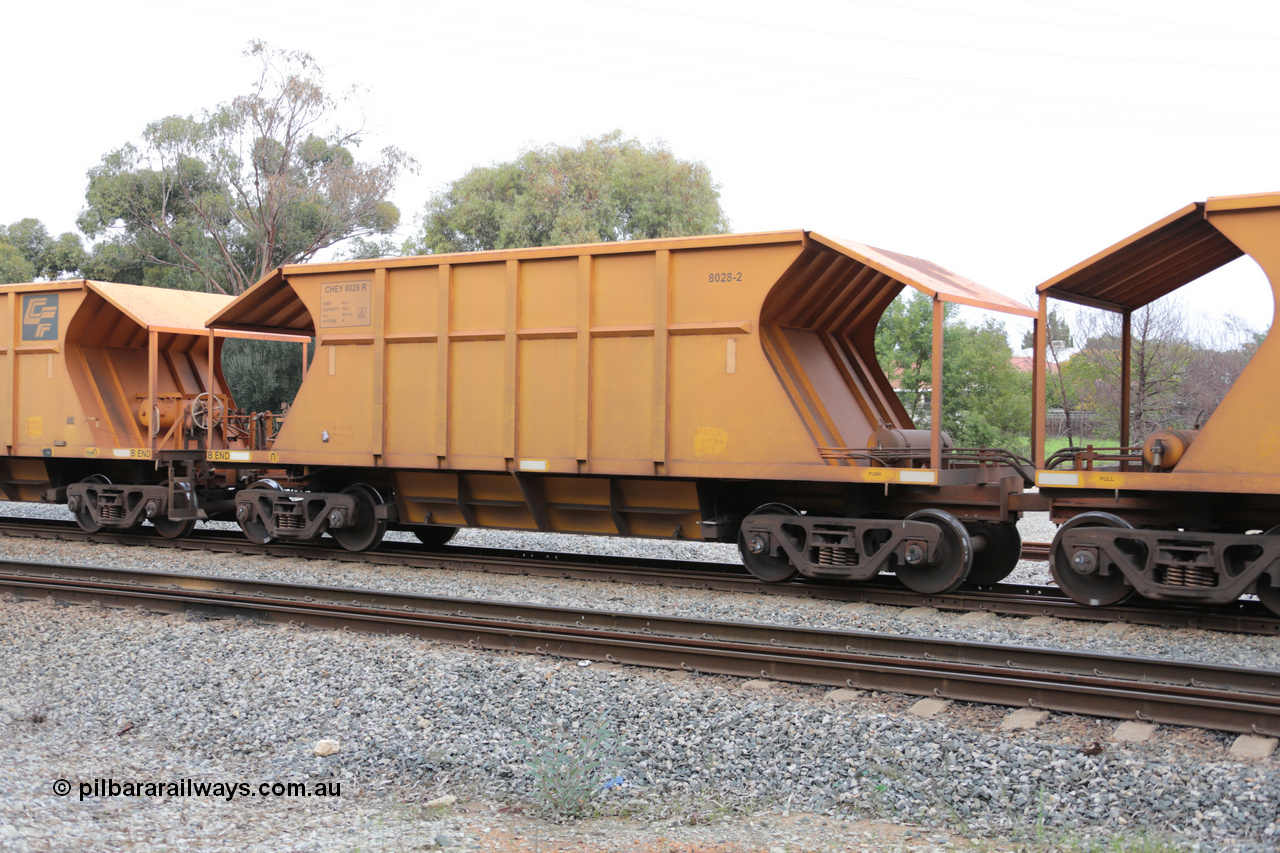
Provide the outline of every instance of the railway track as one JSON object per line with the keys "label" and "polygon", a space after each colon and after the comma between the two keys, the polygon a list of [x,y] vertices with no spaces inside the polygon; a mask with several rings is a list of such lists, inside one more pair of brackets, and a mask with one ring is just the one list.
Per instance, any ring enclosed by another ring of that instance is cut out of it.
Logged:
{"label": "railway track", "polygon": [[[1079,620],[1215,630],[1249,634],[1280,635],[1280,619],[1256,601],[1242,601],[1218,610],[1195,606],[1170,607],[1142,599],[1107,607],[1087,607],[1077,604],[1054,587],[1004,584],[926,596],[906,589],[894,582],[845,584],[799,579],[788,584],[766,584],[749,575],[739,564],[612,557],[447,546],[433,551],[415,542],[386,542],[369,552],[349,552],[333,546],[274,542],[264,546],[251,543],[238,531],[198,530],[190,537],[167,540],[144,529],[120,533],[106,532],[87,534],[71,521],[0,518],[0,534],[9,536],[268,555],[426,569],[446,569],[745,592],[956,611],[983,611],[1005,616],[1046,616]],[[1042,549],[1047,557],[1048,544],[1031,543],[1023,548]]]}
{"label": "railway track", "polygon": [[518,603],[469,600],[144,571],[0,561],[0,589],[18,597],[213,615],[233,614],[267,622],[411,635],[480,649],[531,653],[565,658],[932,696],[957,700],[1280,736],[1280,672],[911,637],[652,616],[609,611],[586,611]]}

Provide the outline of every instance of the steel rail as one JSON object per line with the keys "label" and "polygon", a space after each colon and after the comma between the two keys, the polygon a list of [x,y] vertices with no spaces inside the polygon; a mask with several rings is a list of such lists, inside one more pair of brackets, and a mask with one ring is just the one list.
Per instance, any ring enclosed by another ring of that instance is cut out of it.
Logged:
{"label": "steel rail", "polygon": [[1263,734],[1280,734],[1280,672],[1179,662],[852,632],[719,622],[604,611],[586,611],[503,602],[480,601],[177,574],[26,563],[0,564],[0,586],[21,597],[58,599],[177,611],[248,614],[257,619],[384,633],[406,633],[475,648],[537,653],[565,657],[943,697],[951,699]]}
{"label": "steel rail", "polygon": [[913,592],[891,581],[844,584],[802,579],[776,585],[759,581],[736,564],[519,551],[448,546],[434,551],[416,543],[387,543],[369,552],[350,552],[325,544],[275,542],[256,546],[237,531],[201,530],[186,538],[171,540],[141,531],[86,533],[73,522],[24,519],[0,519],[0,533],[14,536],[291,557],[411,568],[456,570],[719,590],[955,611],[981,611],[1010,616],[1047,616],[1077,620],[1194,628],[1251,634],[1280,635],[1280,619],[1257,601],[1243,601],[1217,608],[1174,606],[1140,599],[1107,607],[1087,607],[1070,600],[1058,588],[1003,584],[930,595]]}

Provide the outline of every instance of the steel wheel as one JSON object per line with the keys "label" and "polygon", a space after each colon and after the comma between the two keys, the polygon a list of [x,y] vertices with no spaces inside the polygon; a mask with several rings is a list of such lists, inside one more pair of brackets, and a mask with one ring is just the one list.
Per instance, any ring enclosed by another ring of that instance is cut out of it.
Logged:
{"label": "steel wheel", "polygon": [[[176,521],[171,520],[166,516],[160,516],[150,519],[151,524],[162,537],[169,539],[175,539],[187,536],[195,529],[197,519],[187,519]],[[162,485],[167,488],[171,485],[167,479]]]}
{"label": "steel wheel", "polygon": [[[773,583],[789,580],[797,574],[797,570],[786,555],[774,556],[764,553],[751,553],[744,530],[740,527],[738,541],[742,561],[751,574],[762,581]],[[798,511],[786,505],[778,503],[769,503],[756,508],[750,515],[771,514],[789,516],[799,516]]]}
{"label": "steel wheel", "polygon": [[924,594],[936,594],[953,590],[963,582],[971,571],[974,561],[972,542],[964,526],[953,516],[943,511],[934,509],[923,509],[909,515],[906,520],[931,522],[942,531],[942,541],[932,562],[915,565],[900,564],[895,572],[904,585],[916,592]]}
{"label": "steel wheel", "polygon": [[[73,515],[79,527],[85,532],[90,534],[100,532],[104,526],[94,517],[93,512],[86,502],[79,510],[73,511]],[[90,483],[110,485],[111,481],[105,475],[95,474],[83,479],[80,483]]]}
{"label": "steel wheel", "polygon": [[1280,615],[1280,587],[1274,586],[1270,584],[1270,580],[1268,576],[1264,575],[1259,578],[1256,585],[1255,591],[1259,599],[1272,613]]}
{"label": "steel wheel", "polygon": [[[272,539],[268,532],[266,525],[257,520],[256,515],[246,520],[236,520],[247,539],[256,544],[263,545],[270,543]],[[254,489],[270,489],[278,491],[284,491],[275,480],[264,479],[252,483],[249,488]]]}
{"label": "steel wheel", "polygon": [[[1255,592],[1261,602],[1273,613],[1280,615],[1280,586],[1271,585],[1269,576],[1264,574],[1259,577],[1255,586]],[[1266,531],[1264,535],[1280,535],[1280,525]]]}
{"label": "steel wheel", "polygon": [[1082,572],[1073,566],[1072,557],[1064,544],[1065,534],[1076,527],[1104,527],[1132,529],[1132,525],[1115,515],[1103,512],[1088,512],[1074,517],[1060,527],[1053,541],[1050,551],[1050,570],[1058,585],[1070,598],[1078,603],[1091,606],[1104,606],[1118,603],[1128,597],[1133,590],[1117,567],[1107,575],[1099,574],[1096,567],[1090,572]]}
{"label": "steel wheel", "polygon": [[346,550],[355,552],[368,550],[376,546],[382,541],[387,529],[387,520],[376,518],[376,508],[384,503],[380,494],[370,486],[363,484],[356,484],[343,490],[344,494],[355,495],[358,509],[355,518],[345,527],[328,530],[329,534]]}
{"label": "steel wheel", "polygon": [[85,506],[73,514],[78,526],[85,532],[90,534],[100,532],[103,527],[94,517],[92,511],[89,507]]}
{"label": "steel wheel", "polygon": [[988,522],[980,521],[964,524],[974,545],[974,562],[967,578],[968,582],[985,586],[999,583],[1014,571],[1021,557],[1021,539],[1016,524],[1012,522]]}
{"label": "steel wheel", "polygon": [[175,539],[188,536],[196,527],[196,519],[171,520],[166,517],[157,517],[150,520],[157,533],[167,539]]}
{"label": "steel wheel", "polygon": [[436,525],[429,525],[425,526],[414,526],[413,532],[420,542],[432,549],[440,547],[450,541],[457,531],[456,527]]}

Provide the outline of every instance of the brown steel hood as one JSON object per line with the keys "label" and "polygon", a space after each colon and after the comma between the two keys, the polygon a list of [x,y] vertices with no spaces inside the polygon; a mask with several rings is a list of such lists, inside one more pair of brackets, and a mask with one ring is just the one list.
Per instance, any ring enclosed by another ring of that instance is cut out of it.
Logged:
{"label": "brown steel hood", "polygon": [[1119,312],[1138,309],[1245,254],[1206,218],[1206,205],[1219,200],[1191,204],[1121,241],[1038,286],[1037,290],[1053,298]]}
{"label": "brown steel hood", "polygon": [[933,299],[976,307],[985,310],[1034,318],[1038,313],[1031,308],[929,261],[843,239],[830,237],[812,232],[808,235],[813,240],[847,256],[860,266],[876,271],[899,286],[909,286]]}
{"label": "brown steel hood", "polygon": [[282,268],[277,268],[273,273],[258,282],[238,297],[228,306],[208,320],[207,326],[216,329],[232,329],[243,332],[277,333],[290,332],[310,336],[315,334],[313,318],[287,282]]}

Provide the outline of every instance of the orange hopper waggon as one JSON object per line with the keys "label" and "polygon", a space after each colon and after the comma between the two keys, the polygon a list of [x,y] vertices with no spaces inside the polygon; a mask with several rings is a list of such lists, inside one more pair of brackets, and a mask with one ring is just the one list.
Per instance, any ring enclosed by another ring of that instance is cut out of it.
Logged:
{"label": "orange hopper waggon", "polygon": [[[774,582],[796,575],[861,580],[892,570],[911,588],[934,593],[970,580],[992,583],[1011,572],[1019,558],[1018,501],[1034,467],[1001,451],[955,448],[940,430],[917,431],[874,357],[874,332],[882,312],[905,286],[932,296],[938,333],[944,300],[1031,317],[1035,312],[925,261],[807,232],[791,231],[288,266],[255,285],[209,320],[213,330],[315,335],[316,352],[287,419],[268,450],[251,452],[240,469],[283,468],[285,480],[269,476],[236,494],[236,517],[251,539],[313,539],[327,532],[347,548],[371,548],[390,525],[413,531],[427,544],[442,544],[461,526],[738,542],[749,570]],[[934,424],[940,421],[941,393],[933,394]]]}

